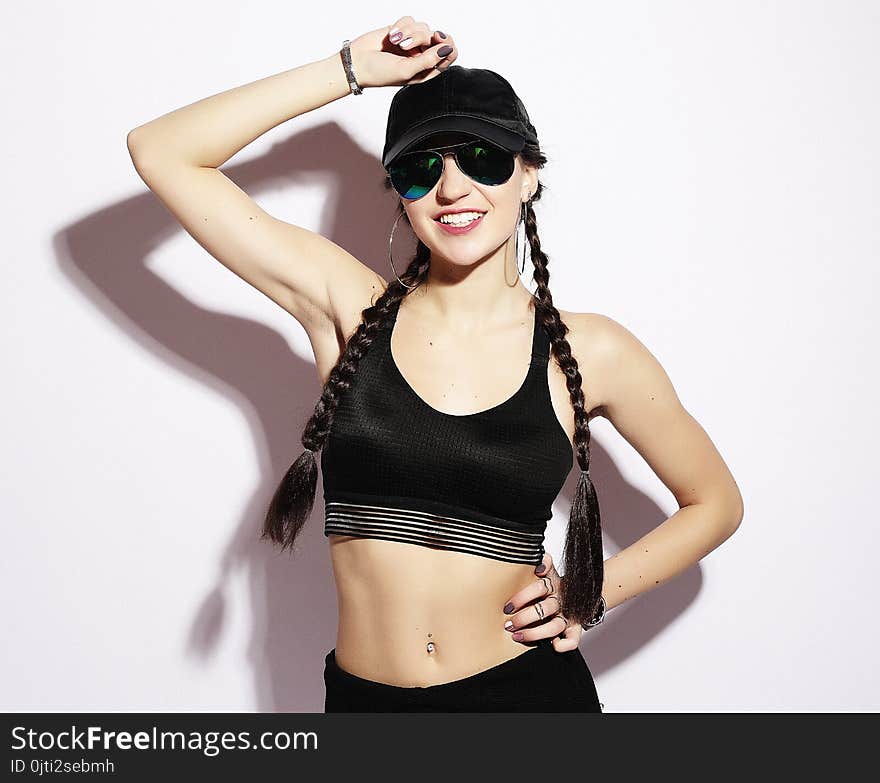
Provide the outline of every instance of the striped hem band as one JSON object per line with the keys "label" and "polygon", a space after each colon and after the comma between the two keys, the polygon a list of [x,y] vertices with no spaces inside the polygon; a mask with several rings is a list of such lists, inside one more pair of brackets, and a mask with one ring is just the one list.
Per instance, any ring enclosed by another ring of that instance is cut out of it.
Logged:
{"label": "striped hem band", "polygon": [[351,503],[338,501],[325,501],[324,535],[336,534],[365,538],[381,539],[467,553],[502,561],[535,565],[541,562],[544,554],[543,533],[519,531],[484,523],[403,508]]}

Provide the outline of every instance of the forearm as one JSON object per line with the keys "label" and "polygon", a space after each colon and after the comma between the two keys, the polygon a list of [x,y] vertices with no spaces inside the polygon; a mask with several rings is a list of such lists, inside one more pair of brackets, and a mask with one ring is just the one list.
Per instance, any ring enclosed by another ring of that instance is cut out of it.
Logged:
{"label": "forearm", "polygon": [[208,97],[165,114],[132,130],[127,140],[132,157],[167,160],[193,165],[217,168],[258,137],[283,122],[350,94],[339,52],[327,57]]}
{"label": "forearm", "polygon": [[670,580],[696,563],[730,537],[740,522],[741,514],[734,505],[726,503],[695,503],[681,508],[665,521],[637,541],[604,561],[604,578],[602,594],[609,609]]}

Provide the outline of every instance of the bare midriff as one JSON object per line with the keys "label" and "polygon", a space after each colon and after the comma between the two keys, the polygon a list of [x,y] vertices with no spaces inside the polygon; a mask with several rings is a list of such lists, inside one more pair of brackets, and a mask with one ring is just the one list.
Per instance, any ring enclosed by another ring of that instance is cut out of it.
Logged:
{"label": "bare midriff", "polygon": [[328,537],[338,597],[339,617],[335,657],[338,665],[347,672],[372,681],[405,687],[436,685],[467,677],[513,658],[534,647],[535,642],[517,642],[503,626],[508,617],[502,608],[517,591],[535,581],[534,565],[504,562],[475,555],[383,540],[334,535]]}

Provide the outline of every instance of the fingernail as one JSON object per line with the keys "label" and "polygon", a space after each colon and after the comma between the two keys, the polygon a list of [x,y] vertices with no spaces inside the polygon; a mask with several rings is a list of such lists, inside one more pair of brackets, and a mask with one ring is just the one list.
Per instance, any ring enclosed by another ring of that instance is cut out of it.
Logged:
{"label": "fingernail", "polygon": [[438,50],[438,56],[442,57],[446,57],[453,51],[453,47],[449,46],[450,45],[445,45]]}
{"label": "fingernail", "polygon": [[509,620],[504,623],[504,627],[506,630],[510,630],[513,626],[513,624],[512,620]]}
{"label": "fingernail", "polygon": [[413,40],[411,37],[407,37],[407,38],[401,41],[399,45],[402,48],[406,48],[410,46],[413,42]]}
{"label": "fingernail", "polygon": [[446,39],[447,35],[443,32],[438,30],[437,33],[437,35],[439,35],[441,39]]}
{"label": "fingernail", "polygon": [[545,569],[545,565],[543,562],[536,566],[534,570],[536,574],[541,574]]}
{"label": "fingernail", "polygon": [[509,602],[504,606],[503,611],[506,615],[512,613],[514,607],[512,603],[510,602]]}
{"label": "fingernail", "polygon": [[524,637],[523,631],[522,633],[518,631],[513,634],[512,638],[516,641],[522,641]]}
{"label": "fingernail", "polygon": [[399,29],[395,28],[389,32],[389,39],[391,42],[395,42],[402,36],[402,32]]}

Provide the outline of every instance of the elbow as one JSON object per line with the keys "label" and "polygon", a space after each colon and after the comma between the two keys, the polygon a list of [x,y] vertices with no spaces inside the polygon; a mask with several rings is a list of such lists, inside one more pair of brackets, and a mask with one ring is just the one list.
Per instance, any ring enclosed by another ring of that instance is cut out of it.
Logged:
{"label": "elbow", "polygon": [[728,517],[730,521],[727,530],[727,537],[730,537],[740,526],[744,516],[744,504],[742,496],[738,489],[736,489],[733,500],[729,503],[729,507]]}
{"label": "elbow", "polygon": [[152,159],[156,157],[155,152],[156,147],[155,140],[149,138],[150,134],[144,131],[142,126],[138,126],[127,133],[126,144],[130,156],[135,166],[139,171],[143,170]]}
{"label": "elbow", "polygon": [[704,506],[707,516],[711,521],[712,539],[714,543],[713,548],[718,546],[732,536],[740,526],[744,515],[744,506],[742,496],[735,486],[732,492],[724,492],[705,502]]}
{"label": "elbow", "polygon": [[133,160],[134,160],[139,148],[141,145],[140,134],[138,133],[140,126],[129,131],[126,138],[126,145],[129,153]]}
{"label": "elbow", "polygon": [[140,169],[144,164],[147,154],[147,143],[141,130],[140,126],[128,132],[126,139],[126,144],[128,152],[136,168]]}
{"label": "elbow", "polygon": [[138,127],[129,132],[126,138],[126,144],[132,162],[136,171],[143,181],[149,187],[152,176],[161,160],[155,153],[153,144],[144,138],[144,135]]}

